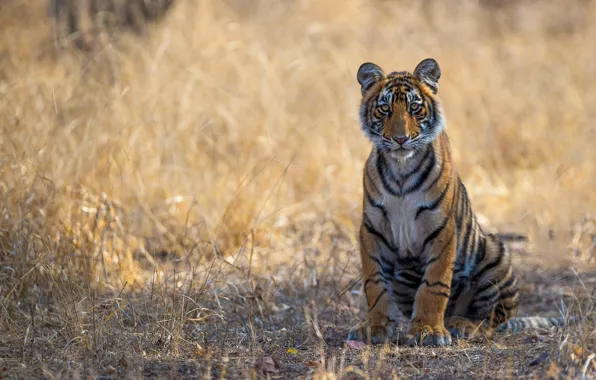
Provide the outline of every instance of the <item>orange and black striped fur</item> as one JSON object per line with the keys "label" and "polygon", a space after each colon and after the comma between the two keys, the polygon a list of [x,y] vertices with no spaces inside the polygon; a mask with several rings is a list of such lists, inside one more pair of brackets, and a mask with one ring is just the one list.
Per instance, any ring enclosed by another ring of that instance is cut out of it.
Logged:
{"label": "orange and black striped fur", "polygon": [[454,166],[440,100],[437,94],[441,72],[436,60],[426,58],[412,72],[393,72],[386,75],[380,67],[372,63],[362,64],[357,75],[363,95],[360,113],[362,130],[374,145],[364,168],[363,219],[359,235],[363,272],[364,289],[368,303],[368,327],[374,344],[392,336],[398,310],[410,320],[408,335],[411,344],[446,345],[451,343],[451,337],[465,337],[478,327],[491,330],[506,322],[515,314],[518,304],[517,280],[512,270],[510,253],[496,235],[485,234],[477,222],[464,186]]}

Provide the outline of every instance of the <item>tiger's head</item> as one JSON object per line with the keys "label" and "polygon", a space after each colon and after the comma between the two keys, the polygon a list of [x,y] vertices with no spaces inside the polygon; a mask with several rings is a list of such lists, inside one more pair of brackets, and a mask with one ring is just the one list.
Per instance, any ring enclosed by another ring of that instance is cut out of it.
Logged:
{"label": "tiger's head", "polygon": [[438,83],[441,73],[438,63],[434,59],[428,58],[419,63],[413,73],[405,72],[393,72],[386,75],[380,67],[373,63],[365,63],[360,66],[357,77],[363,95],[360,112],[362,128],[368,138],[380,149],[387,151],[397,158],[408,158],[428,144],[433,142],[444,128],[444,122],[441,105],[437,93],[439,87]]}

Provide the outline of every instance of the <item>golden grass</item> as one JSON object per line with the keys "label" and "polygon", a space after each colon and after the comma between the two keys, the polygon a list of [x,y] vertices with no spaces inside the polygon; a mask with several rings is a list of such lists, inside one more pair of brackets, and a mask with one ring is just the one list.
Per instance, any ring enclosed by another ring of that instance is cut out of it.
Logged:
{"label": "golden grass", "polygon": [[[584,266],[594,261],[596,198],[596,93],[593,89],[596,47],[596,1],[501,1],[292,1],[179,1],[161,24],[152,28],[147,39],[125,34],[116,42],[101,45],[90,54],[54,48],[52,22],[40,2],[10,0],[0,4],[0,217],[0,300],[0,325],[23,341],[37,313],[52,307],[59,309],[63,340],[72,340],[89,352],[100,349],[101,328],[86,325],[71,297],[95,300],[83,308],[94,316],[98,299],[123,300],[122,290],[143,292],[158,283],[164,295],[179,288],[196,303],[226,284],[223,272],[238,273],[251,295],[257,285],[272,292],[272,281],[289,280],[289,288],[317,286],[321,273],[359,275],[355,236],[360,220],[362,167],[370,147],[358,126],[359,87],[354,75],[361,62],[373,61],[387,70],[412,70],[422,58],[434,57],[442,67],[441,90],[455,161],[476,208],[490,227],[528,234],[536,245],[531,257],[544,264],[561,261]],[[180,337],[187,321],[181,316],[166,327],[173,337]],[[162,302],[166,315],[186,308],[171,300]],[[121,305],[103,316],[106,326]]]}

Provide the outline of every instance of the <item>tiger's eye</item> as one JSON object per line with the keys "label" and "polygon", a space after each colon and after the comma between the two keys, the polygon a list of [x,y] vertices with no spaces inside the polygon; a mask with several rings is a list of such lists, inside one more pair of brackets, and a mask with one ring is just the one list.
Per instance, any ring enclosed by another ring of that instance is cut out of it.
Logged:
{"label": "tiger's eye", "polygon": [[388,104],[384,104],[379,107],[381,111],[385,113],[389,112],[390,108]]}
{"label": "tiger's eye", "polygon": [[415,112],[419,110],[420,109],[420,105],[417,103],[413,103],[411,104],[410,105],[410,110],[411,112]]}

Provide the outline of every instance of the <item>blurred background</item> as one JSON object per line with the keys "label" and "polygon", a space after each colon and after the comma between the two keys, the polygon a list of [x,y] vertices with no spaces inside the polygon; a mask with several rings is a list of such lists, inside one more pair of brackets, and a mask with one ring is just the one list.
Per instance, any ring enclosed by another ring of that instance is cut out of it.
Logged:
{"label": "blurred background", "polygon": [[0,4],[0,260],[3,264],[1,295],[15,297],[26,287],[20,279],[35,267],[41,277],[81,279],[95,286],[139,286],[164,263],[208,263],[217,256],[241,266],[250,260],[256,274],[271,275],[277,267],[303,260],[302,251],[325,257],[331,252],[351,258],[356,273],[358,264],[356,233],[361,219],[361,172],[371,146],[360,130],[358,115],[360,92],[355,73],[362,62],[373,61],[388,71],[413,69],[420,60],[433,56],[443,69],[440,89],[457,166],[485,229],[528,235],[535,258],[544,263],[569,262],[586,265],[596,260],[596,191],[596,94],[593,88],[596,75],[596,0],[523,0],[431,1],[368,0],[194,1],[2,0]]}

